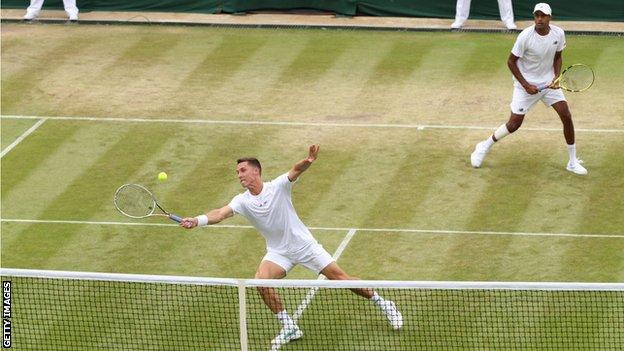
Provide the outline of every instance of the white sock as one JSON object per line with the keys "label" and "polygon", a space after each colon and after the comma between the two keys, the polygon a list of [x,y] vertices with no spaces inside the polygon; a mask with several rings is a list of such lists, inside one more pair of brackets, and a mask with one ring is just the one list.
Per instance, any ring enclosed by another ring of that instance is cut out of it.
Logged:
{"label": "white sock", "polygon": [[492,137],[491,136],[484,140],[484,146],[488,149],[490,149],[494,144],[495,143]]}
{"label": "white sock", "polygon": [[276,315],[281,324],[285,327],[283,328],[289,329],[295,326],[296,325],[294,321],[291,316],[290,316],[286,310],[285,310],[278,312]]}
{"label": "white sock", "polygon": [[569,155],[569,163],[572,164],[576,163],[577,162],[576,151],[576,145],[574,144],[569,145],[568,143],[567,148]]}
{"label": "white sock", "polygon": [[496,139],[498,141],[510,134],[509,130],[507,129],[506,124],[502,124],[502,125],[498,127],[496,131],[494,132],[494,136]]}

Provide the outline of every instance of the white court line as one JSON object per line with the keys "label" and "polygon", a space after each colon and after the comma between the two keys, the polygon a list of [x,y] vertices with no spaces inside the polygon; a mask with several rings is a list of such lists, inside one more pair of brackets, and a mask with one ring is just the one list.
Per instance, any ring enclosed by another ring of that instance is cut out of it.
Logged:
{"label": "white court line", "polygon": [[[482,231],[443,230],[429,229],[419,229],[375,228],[357,228],[335,227],[307,227],[312,230],[345,231],[353,229],[360,232],[417,233],[428,234],[471,235],[490,235],[513,236],[557,237],[605,238],[611,238],[624,239],[624,233],[612,234],[568,233],[529,232]],[[90,225],[146,226],[169,227],[175,227],[180,226],[177,224],[154,223],[140,222],[125,222],[103,221],[52,220],[20,219],[6,219],[2,218],[1,222],[33,223],[52,224],[67,224]],[[253,229],[253,227],[248,225],[209,225],[201,228],[226,228]]]}
{"label": "white court line", "polygon": [[[365,123],[331,123],[309,122],[281,121],[227,120],[187,119],[136,118],[89,117],[81,116],[72,117],[66,116],[32,116],[10,115],[2,115],[0,118],[13,119],[38,119],[42,118],[54,120],[92,121],[105,122],[159,123],[197,124],[218,125],[260,125],[283,126],[303,126],[326,127],[361,128],[382,128],[415,129],[419,130],[428,129],[449,129],[472,130],[494,130],[499,126],[479,126],[457,125],[401,124]],[[575,131],[580,132],[605,133],[624,133],[624,129],[604,129],[576,128]],[[562,132],[561,128],[528,128],[521,128],[526,131],[555,132]]]}
{"label": "white court line", "polygon": [[43,118],[38,121],[21,135],[12,143],[5,148],[0,154],[0,158],[4,157],[4,156],[14,148],[27,137],[46,121],[46,118]]}
{"label": "white court line", "polygon": [[[307,292],[306,296],[303,300],[298,306],[295,312],[292,317],[295,322],[300,318],[305,310],[309,305],[314,297],[319,288],[320,287],[313,287]],[[338,260],[342,253],[357,231],[356,229],[350,229],[346,236],[342,241],[332,257],[336,261]],[[317,280],[325,280],[327,276],[320,274]]]}

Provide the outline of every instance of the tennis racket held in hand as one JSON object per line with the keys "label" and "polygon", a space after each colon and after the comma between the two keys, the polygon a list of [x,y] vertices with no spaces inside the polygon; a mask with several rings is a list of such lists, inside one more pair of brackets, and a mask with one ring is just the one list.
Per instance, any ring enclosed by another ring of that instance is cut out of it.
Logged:
{"label": "tennis racket held in hand", "polygon": [[[558,83],[561,88],[567,91],[574,92],[580,92],[589,89],[593,84],[595,77],[593,70],[588,66],[584,64],[575,64],[565,69],[553,83],[555,85]],[[549,88],[550,84],[546,84],[538,87],[539,91]]]}
{"label": "tennis racket held in hand", "polygon": [[117,189],[114,196],[114,204],[117,210],[124,215],[131,218],[145,218],[153,216],[163,216],[179,223],[182,221],[182,218],[174,214],[167,212],[157,201],[153,193],[143,186],[138,184],[124,184]]}

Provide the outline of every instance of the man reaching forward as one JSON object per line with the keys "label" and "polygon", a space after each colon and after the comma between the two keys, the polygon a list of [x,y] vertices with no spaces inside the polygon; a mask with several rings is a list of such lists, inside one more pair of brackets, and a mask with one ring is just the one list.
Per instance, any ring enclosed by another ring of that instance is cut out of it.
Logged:
{"label": "man reaching forward", "polygon": [[[255,275],[255,279],[282,279],[296,264],[300,264],[318,274],[322,273],[330,280],[350,280],[355,279],[342,270],[332,257],[314,238],[308,229],[299,218],[293,206],[291,196],[293,184],[310,166],[317,158],[319,145],[311,145],[307,157],[298,162],[286,173],[269,182],[263,182],[261,176],[262,170],[260,162],[254,158],[242,158],[237,160],[236,172],[240,182],[247,191],[234,197],[228,205],[193,218],[184,218],[181,224],[186,229],[218,223],[236,214],[244,216],[266,238],[267,252],[260,264]],[[272,346],[279,346],[302,337],[303,333],[291,316],[285,309],[280,297],[273,288],[263,287],[257,288],[264,302],[276,316],[282,326],[280,333],[272,342]],[[402,316],[392,301],[386,300],[371,289],[351,289],[354,293],[372,301],[381,310],[395,330],[401,329],[403,323]]]}

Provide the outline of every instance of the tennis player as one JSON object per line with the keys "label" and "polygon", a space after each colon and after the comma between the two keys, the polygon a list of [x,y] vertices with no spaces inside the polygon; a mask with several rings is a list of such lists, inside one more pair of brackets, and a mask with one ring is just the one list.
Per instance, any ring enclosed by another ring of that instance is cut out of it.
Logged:
{"label": "tennis player", "polygon": [[[558,84],[554,82],[560,74],[562,63],[562,52],[566,45],[565,32],[560,28],[550,24],[552,14],[551,7],[545,3],[537,3],[534,8],[534,25],[523,30],[519,35],[512,49],[507,62],[509,68],[513,74],[514,88],[511,105],[511,115],[507,123],[500,126],[492,136],[477,144],[471,156],[472,167],[479,168],[488,152],[495,143],[520,128],[526,114],[539,99],[547,106],[551,106],[558,114],[563,124],[563,131],[567,146],[569,157],[566,169],[578,175],[585,175],[589,172],[581,165],[582,161],[577,159],[574,127],[571,114],[564,95]],[[540,91],[539,87],[547,84],[547,88]]]}
{"label": "tennis player", "polygon": [[[342,270],[329,253],[317,242],[298,216],[292,203],[291,193],[293,184],[310,166],[317,158],[319,145],[311,145],[308,156],[295,164],[291,170],[269,182],[263,182],[261,176],[262,170],[260,162],[254,158],[242,158],[237,160],[236,172],[240,182],[246,191],[234,197],[228,205],[193,218],[184,218],[180,226],[190,229],[195,227],[218,223],[236,214],[244,216],[266,238],[267,252],[260,264],[255,275],[255,279],[282,279],[296,264],[300,264],[318,274],[322,273],[330,280],[350,280],[355,279]],[[279,334],[272,342],[273,346],[279,346],[302,337],[303,333],[285,308],[274,288],[258,288],[263,300],[275,315],[283,327]],[[353,292],[374,302],[387,318],[391,326],[396,330],[402,327],[402,316],[392,301],[386,300],[371,289],[352,289]]]}

